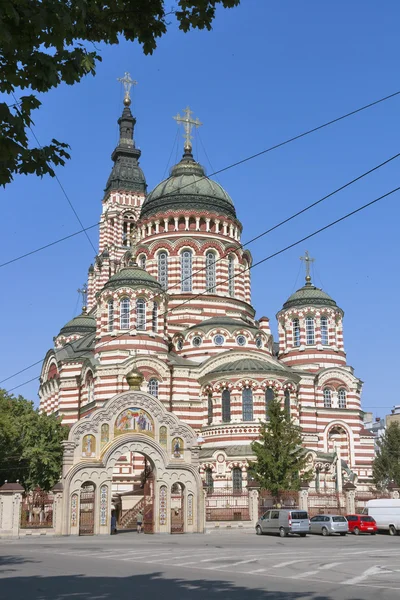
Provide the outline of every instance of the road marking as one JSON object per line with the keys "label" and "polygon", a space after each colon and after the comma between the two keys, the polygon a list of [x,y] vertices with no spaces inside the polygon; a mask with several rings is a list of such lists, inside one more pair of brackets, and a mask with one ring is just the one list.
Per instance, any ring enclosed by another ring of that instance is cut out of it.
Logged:
{"label": "road marking", "polygon": [[343,582],[343,584],[348,585],[352,585],[359,584],[370,576],[380,574],[389,574],[393,572],[391,570],[387,570],[382,567],[376,565],[367,569],[360,575]]}
{"label": "road marking", "polygon": [[[295,564],[301,561],[301,559],[295,559],[297,560],[293,560],[280,563],[272,566],[271,568],[280,568],[294,564]],[[302,559],[302,561],[306,561],[309,559]]]}
{"label": "road marking", "polygon": [[247,572],[246,574],[254,574],[264,572],[266,571],[265,567],[264,569],[258,569]]}
{"label": "road marking", "polygon": [[221,565],[213,567],[212,567],[208,570],[215,570],[227,567],[231,568],[238,565],[243,564],[244,564],[256,561],[258,557],[254,557],[252,558],[247,560],[243,560],[227,565]]}
{"label": "road marking", "polygon": [[329,563],[321,566],[316,569],[318,570],[309,571],[299,574],[295,575],[290,578],[294,579],[293,578],[297,579],[309,577],[317,574],[321,571],[323,570],[327,570],[334,567],[339,565],[343,563],[339,562],[335,562],[337,563]]}
{"label": "road marking", "polygon": [[333,568],[343,563],[339,562],[333,562],[335,563],[330,563],[323,565],[322,566],[317,569],[319,570],[327,570],[331,568]]}

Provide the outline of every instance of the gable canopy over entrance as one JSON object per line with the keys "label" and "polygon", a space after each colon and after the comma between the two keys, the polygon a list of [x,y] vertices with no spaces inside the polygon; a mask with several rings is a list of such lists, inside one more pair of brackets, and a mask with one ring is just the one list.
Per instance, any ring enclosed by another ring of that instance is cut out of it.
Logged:
{"label": "gable canopy over entrance", "polygon": [[[196,435],[192,428],[178,419],[174,414],[167,412],[161,402],[149,394],[139,391],[129,391],[115,396],[102,407],[78,422],[71,428],[68,439],[64,443],[63,478],[64,495],[63,516],[63,533],[68,535],[88,531],[95,534],[110,534],[112,477],[114,465],[119,458],[129,452],[139,453],[147,458],[152,467],[152,480],[149,516],[148,532],[171,532],[171,493],[178,483],[182,492],[182,527],[184,532],[204,532],[204,499],[198,467],[199,450]],[[90,509],[82,502],[89,488],[92,495]],[[87,525],[82,528],[83,519]]]}

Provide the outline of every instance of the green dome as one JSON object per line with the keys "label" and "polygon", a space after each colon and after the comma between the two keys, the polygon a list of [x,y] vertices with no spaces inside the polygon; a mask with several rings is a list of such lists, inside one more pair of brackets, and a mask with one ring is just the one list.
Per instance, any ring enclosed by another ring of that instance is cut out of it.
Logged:
{"label": "green dome", "polygon": [[232,200],[224,189],[217,183],[206,176],[203,167],[194,160],[190,150],[185,150],[182,160],[172,168],[170,177],[157,185],[144,201],[141,211],[141,218],[148,217],[160,213],[165,213],[169,211],[190,210],[215,212],[227,217],[236,218],[236,212]]}
{"label": "green dome", "polygon": [[59,335],[64,335],[81,334],[92,333],[96,331],[96,320],[94,316],[90,315],[83,311],[81,314],[69,321],[66,325],[61,328]]}
{"label": "green dome", "polygon": [[313,285],[311,282],[307,282],[304,286],[291,295],[283,305],[283,309],[287,309],[296,307],[311,306],[322,307],[320,306],[338,308],[336,303],[327,293]]}
{"label": "green dome", "polygon": [[162,290],[160,283],[150,274],[136,265],[130,265],[132,266],[125,267],[111,277],[105,285],[103,289],[116,289],[122,287],[143,287],[152,288],[158,291]]}

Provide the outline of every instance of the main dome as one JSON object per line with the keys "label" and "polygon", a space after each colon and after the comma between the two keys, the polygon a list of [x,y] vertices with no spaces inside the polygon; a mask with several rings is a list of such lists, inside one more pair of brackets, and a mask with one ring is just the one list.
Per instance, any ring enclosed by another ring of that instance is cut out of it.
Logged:
{"label": "main dome", "polygon": [[182,160],[172,168],[170,177],[158,184],[149,194],[142,205],[141,218],[152,216],[170,211],[189,210],[215,212],[225,217],[236,218],[236,212],[231,198],[221,186],[207,177],[203,167],[194,160],[190,150],[185,150]]}

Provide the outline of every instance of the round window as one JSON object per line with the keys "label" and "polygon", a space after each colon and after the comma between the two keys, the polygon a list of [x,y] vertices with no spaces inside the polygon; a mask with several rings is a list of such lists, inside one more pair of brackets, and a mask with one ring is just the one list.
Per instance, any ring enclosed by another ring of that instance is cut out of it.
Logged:
{"label": "round window", "polygon": [[236,339],[237,344],[240,346],[245,346],[246,344],[246,339],[244,335],[238,335]]}
{"label": "round window", "polygon": [[261,349],[263,346],[262,338],[261,337],[257,337],[256,340],[256,347],[259,349]]}
{"label": "round window", "polygon": [[219,334],[217,334],[214,338],[214,344],[218,346],[219,346],[223,345],[225,340],[223,335]]}
{"label": "round window", "polygon": [[202,343],[202,338],[199,336],[194,336],[192,341],[192,345],[196,347],[199,347]]}
{"label": "round window", "polygon": [[182,350],[183,346],[183,341],[182,339],[178,339],[178,340],[176,344],[177,350]]}

